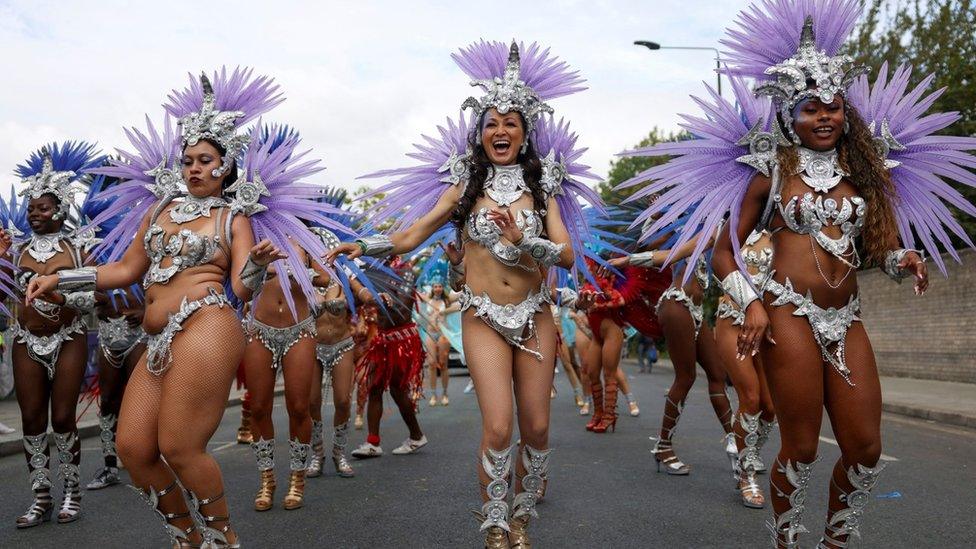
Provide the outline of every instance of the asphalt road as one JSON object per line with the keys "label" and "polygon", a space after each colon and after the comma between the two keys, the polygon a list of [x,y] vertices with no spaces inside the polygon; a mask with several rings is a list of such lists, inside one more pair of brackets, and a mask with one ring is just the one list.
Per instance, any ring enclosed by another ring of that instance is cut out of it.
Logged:
{"label": "asphalt road", "polygon": [[[690,477],[672,477],[655,472],[648,436],[656,431],[671,371],[663,368],[644,376],[627,364],[643,412],[639,418],[620,417],[616,434],[596,435],[585,432],[564,376],[558,376],[560,393],[554,402],[552,424],[553,467],[547,500],[538,508],[541,518],[532,525],[536,548],[634,548],[739,548],[768,546],[764,526],[769,510],[748,510],[739,504],[722,447],[721,432],[708,403],[702,379],[690,397],[675,444],[682,459],[694,467]],[[305,508],[286,512],[279,506],[287,484],[286,459],[279,458],[279,488],[275,509],[261,514],[251,510],[258,479],[250,449],[233,443],[239,409],[230,407],[210,446],[222,467],[235,526],[246,547],[368,547],[372,548],[435,547],[480,547],[481,540],[471,510],[479,506],[475,473],[479,423],[475,396],[461,394],[467,378],[452,378],[450,407],[429,408],[422,403],[421,423],[431,443],[416,455],[394,456],[389,453],[407,434],[390,402],[382,430],[385,457],[355,463],[357,477],[345,480],[332,474],[308,481]],[[886,415],[884,419],[884,454],[892,460],[881,481],[862,528],[865,548],[972,547],[976,538],[976,489],[973,457],[976,453],[976,432]],[[0,548],[47,547],[122,548],[165,547],[167,541],[158,522],[134,493],[120,486],[85,494],[83,517],[72,525],[50,523],[25,531],[14,530],[14,519],[29,506],[25,461],[18,456],[0,458]],[[825,441],[821,449],[824,460],[816,471],[805,523],[816,533],[823,522],[829,467],[838,456],[837,446]],[[96,438],[83,441],[83,478],[87,481],[100,463]],[[282,402],[276,410],[280,456],[285,456],[287,423]],[[762,455],[771,463],[779,442],[775,436]],[[365,432],[353,431],[351,446],[362,442]],[[809,534],[803,547],[812,546],[817,539]],[[828,424],[822,436],[832,439]]]}

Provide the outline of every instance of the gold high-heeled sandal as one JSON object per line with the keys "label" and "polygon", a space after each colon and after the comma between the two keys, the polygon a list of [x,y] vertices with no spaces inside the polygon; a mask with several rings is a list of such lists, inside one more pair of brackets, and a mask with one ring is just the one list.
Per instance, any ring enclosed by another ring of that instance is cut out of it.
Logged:
{"label": "gold high-heeled sandal", "polygon": [[261,471],[260,482],[260,486],[254,502],[254,509],[260,512],[270,510],[273,506],[273,498],[276,487],[276,481],[273,469]]}
{"label": "gold high-heeled sandal", "polygon": [[305,470],[291,471],[289,479],[289,487],[288,492],[283,501],[283,506],[285,510],[293,510],[301,508],[303,505],[305,484]]}

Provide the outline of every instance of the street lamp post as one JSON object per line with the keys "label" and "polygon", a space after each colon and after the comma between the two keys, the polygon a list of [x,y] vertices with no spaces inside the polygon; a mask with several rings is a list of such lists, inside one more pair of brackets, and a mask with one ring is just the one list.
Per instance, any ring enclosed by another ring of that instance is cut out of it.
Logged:
{"label": "street lamp post", "polygon": [[722,92],[721,72],[717,72],[721,69],[721,64],[720,53],[718,49],[713,47],[691,47],[669,46],[662,46],[656,42],[639,40],[633,42],[636,45],[645,47],[652,51],[664,49],[683,50],[705,50],[715,52],[717,87],[718,94],[721,96]]}

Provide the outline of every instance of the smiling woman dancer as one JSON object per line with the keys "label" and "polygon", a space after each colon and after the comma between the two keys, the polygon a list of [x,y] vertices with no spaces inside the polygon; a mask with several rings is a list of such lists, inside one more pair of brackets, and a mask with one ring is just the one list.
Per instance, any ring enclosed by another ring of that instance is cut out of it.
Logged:
{"label": "smiling woman dancer", "polygon": [[[962,178],[970,186],[975,182],[961,166],[973,166],[974,158],[963,151],[976,149],[976,139],[928,135],[957,119],[956,115],[923,115],[933,96],[923,97],[925,86],[908,92],[908,68],[899,68],[889,82],[886,66],[873,90],[849,57],[837,54],[862,10],[858,0],[770,1],[743,11],[726,41],[733,87],[747,86],[737,75],[757,79],[755,93],[772,96],[773,104],[737,90],[737,107],[712,92],[708,118],[690,118],[689,131],[703,139],[659,147],[644,153],[674,155],[674,160],[643,175],[658,181],[646,188],[665,191],[655,208],[701,200],[702,207],[690,212],[691,221],[710,233],[727,214],[730,222],[716,243],[713,263],[726,293],[745,317],[737,339],[737,357],[760,354],[781,428],[782,445],[770,475],[770,494],[775,519],[768,524],[776,547],[796,548],[805,529],[801,522],[815,463],[823,410],[827,413],[842,454],[831,472],[827,520],[818,548],[843,548],[861,538],[859,529],[881,470],[881,392],[874,354],[860,318],[856,269],[865,263],[879,266],[895,280],[914,276],[916,294],[926,291],[929,276],[920,252],[900,247],[913,245],[917,235],[941,267],[940,248],[952,250],[951,233],[964,234],[941,198],[957,194],[933,172]],[[772,234],[772,273],[761,288],[754,288],[739,249],[751,230],[768,228]],[[957,199],[952,202],[975,214],[973,206]]]}
{"label": "smiling woman dancer", "polygon": [[[392,234],[341,245],[331,254],[376,255],[410,252],[446,223],[453,223],[463,244],[465,271],[461,295],[463,346],[482,414],[481,471],[483,491],[482,526],[488,547],[529,547],[527,524],[536,513],[537,492],[548,475],[550,399],[556,340],[545,274],[551,266],[572,267],[578,247],[579,197],[596,204],[600,198],[573,177],[587,174],[585,167],[574,164],[579,154],[567,127],[541,115],[552,111],[543,101],[580,90],[581,78],[535,44],[521,47],[495,42],[480,42],[455,54],[455,60],[487,93],[481,99],[469,98],[463,105],[476,111],[469,133],[466,119],[441,129],[441,141],[422,147],[423,166],[379,173],[403,177],[376,192],[393,192],[377,205],[381,218],[400,216]],[[515,465],[515,496],[511,515],[507,499],[512,462],[513,386],[521,443]]]}
{"label": "smiling woman dancer", "polygon": [[[129,382],[120,414],[118,448],[135,484],[166,523],[173,546],[239,547],[238,537],[231,527],[219,466],[205,449],[222,416],[232,380],[245,346],[241,325],[223,290],[227,281],[240,299],[247,300],[258,289],[270,262],[287,257],[280,251],[290,245],[284,234],[297,238],[304,249],[315,249],[314,235],[303,240],[301,221],[276,210],[274,193],[281,179],[314,166],[314,162],[292,166],[299,156],[281,148],[270,156],[266,147],[249,147],[243,177],[238,179],[237,161],[247,143],[257,136],[237,132],[241,126],[280,102],[276,87],[268,77],[251,78],[251,71],[238,69],[229,75],[224,70],[213,76],[213,88],[206,76],[170,96],[169,112],[180,118],[181,140],[150,127],[148,134],[129,132],[137,152],[98,172],[128,180],[109,192],[117,200],[104,216],[129,208],[131,214],[102,243],[113,248],[109,258],[121,256],[120,261],[34,279],[28,290],[28,301],[58,289],[92,290],[126,287],[142,277],[146,295],[145,329],[148,335],[147,351]],[[280,232],[255,244],[254,235],[268,234],[271,225]],[[186,182],[187,194],[178,192],[180,180]],[[182,171],[167,168],[179,160]]]}
{"label": "smiling woman dancer", "polygon": [[[33,527],[49,520],[54,510],[48,433],[48,411],[60,465],[57,473],[64,484],[64,496],[56,517],[59,523],[73,522],[81,514],[80,447],[75,413],[86,364],[87,352],[83,315],[94,308],[95,298],[92,289],[74,290],[65,289],[16,308],[15,322],[12,327],[14,379],[17,399],[23,421],[24,444],[34,501],[26,513],[15,520],[17,528]],[[6,209],[21,220],[20,224],[28,233],[14,244],[12,234],[0,229],[0,252],[5,265],[3,279],[15,281],[16,291],[5,287],[4,292],[19,299],[31,281],[42,275],[77,269],[85,259],[84,242],[66,226],[75,194],[86,170],[101,163],[102,157],[96,158],[93,146],[81,141],[50,145],[34,153],[16,170],[26,186],[19,194],[28,197],[20,205],[10,204]]]}

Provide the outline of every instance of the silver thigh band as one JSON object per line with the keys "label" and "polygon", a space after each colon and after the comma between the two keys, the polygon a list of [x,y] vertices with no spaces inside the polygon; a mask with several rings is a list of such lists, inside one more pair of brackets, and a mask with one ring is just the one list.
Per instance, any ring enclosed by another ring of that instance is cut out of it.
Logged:
{"label": "silver thigh band", "polygon": [[716,310],[716,314],[718,318],[731,318],[733,321],[733,325],[738,326],[743,325],[745,316],[743,312],[733,305],[724,301],[720,301]]}
{"label": "silver thigh band", "polygon": [[256,336],[272,355],[272,361],[271,368],[276,370],[281,367],[283,359],[293,345],[304,336],[314,338],[317,334],[314,316],[310,316],[296,324],[283,328],[273,327],[254,319],[245,322],[245,329],[250,341]]}
{"label": "silver thigh band", "polygon": [[318,343],[316,346],[316,357],[323,369],[324,375],[330,375],[335,366],[339,363],[343,355],[354,347],[354,339],[350,336],[334,344]]}
{"label": "silver thigh band", "polygon": [[826,309],[820,307],[814,303],[810,291],[804,296],[795,291],[790,280],[786,278],[784,285],[770,278],[765,285],[765,291],[777,297],[770,305],[778,307],[789,304],[795,306],[794,316],[805,316],[809,322],[816,342],[821,351],[823,359],[827,362],[852,386],[851,373],[846,364],[845,355],[845,341],[847,332],[854,321],[859,321],[860,300],[858,294],[852,295],[846,305],[839,309],[831,307]]}
{"label": "silver thigh band", "polygon": [[551,298],[547,286],[543,285],[538,293],[530,292],[524,300],[517,304],[500,305],[492,302],[486,291],[479,296],[474,294],[466,284],[460,293],[459,302],[461,312],[465,311],[471,307],[475,308],[475,316],[480,318],[503,337],[510,344],[534,356],[541,362],[543,358],[541,351],[541,341],[536,337],[536,351],[526,348],[523,344],[536,336],[535,314],[543,311],[543,304],[551,304]]}
{"label": "silver thigh band", "polygon": [[54,378],[56,365],[64,342],[72,340],[71,334],[85,334],[85,328],[84,321],[78,316],[69,324],[61,327],[56,333],[45,336],[38,336],[20,326],[16,321],[11,331],[17,342],[25,344],[29,357],[46,368],[49,381]]}
{"label": "silver thigh band", "polygon": [[110,365],[115,368],[121,368],[131,351],[145,339],[146,334],[141,326],[132,327],[124,316],[98,320],[98,334],[100,350]]}
{"label": "silver thigh band", "polygon": [[665,300],[670,299],[685,306],[688,310],[694,323],[696,340],[703,322],[703,307],[700,305],[696,305],[689,295],[680,287],[671,286],[660,297],[656,306],[655,313],[660,315],[660,309],[661,305]]}
{"label": "silver thigh band", "polygon": [[172,365],[171,346],[174,338],[177,333],[183,330],[183,325],[189,317],[204,307],[214,305],[219,307],[230,306],[230,302],[224,294],[219,294],[211,287],[208,296],[190,302],[185,296],[177,312],[169,314],[168,321],[162,331],[156,334],[147,334],[147,368],[149,372],[157,376],[161,375]]}

